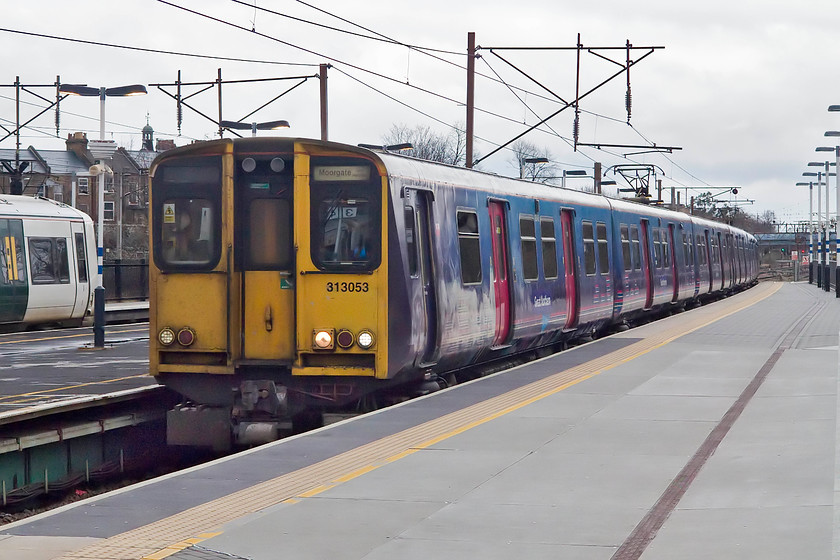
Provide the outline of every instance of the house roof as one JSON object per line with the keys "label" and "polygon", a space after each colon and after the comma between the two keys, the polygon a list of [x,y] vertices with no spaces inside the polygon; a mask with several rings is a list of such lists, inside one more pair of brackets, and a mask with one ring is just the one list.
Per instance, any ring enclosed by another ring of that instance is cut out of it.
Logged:
{"label": "house roof", "polygon": [[[28,162],[29,166],[24,173],[53,174],[88,174],[89,168],[75,153],[67,150],[37,150],[31,146],[26,149],[21,149],[19,156],[21,162]],[[0,149],[0,161],[14,162],[16,157],[14,149]]]}

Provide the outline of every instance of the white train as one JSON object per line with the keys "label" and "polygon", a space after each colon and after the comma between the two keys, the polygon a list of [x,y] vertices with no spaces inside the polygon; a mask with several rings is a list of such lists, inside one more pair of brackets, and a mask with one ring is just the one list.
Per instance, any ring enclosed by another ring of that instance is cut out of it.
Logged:
{"label": "white train", "polygon": [[69,326],[83,325],[92,313],[93,289],[96,284],[97,265],[95,237],[92,219],[84,213],[67,205],[49,199],[9,195],[0,195],[0,326],[56,323]]}

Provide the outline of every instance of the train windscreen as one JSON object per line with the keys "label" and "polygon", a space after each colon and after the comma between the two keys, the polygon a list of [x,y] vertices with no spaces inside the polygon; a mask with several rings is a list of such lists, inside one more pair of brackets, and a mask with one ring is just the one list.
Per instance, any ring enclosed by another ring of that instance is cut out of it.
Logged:
{"label": "train windscreen", "polygon": [[367,271],[377,268],[381,257],[381,181],[375,167],[367,161],[347,158],[313,158],[311,180],[311,225],[312,247],[311,254],[314,264],[321,270],[354,272],[362,270]]}
{"label": "train windscreen", "polygon": [[214,156],[184,159],[171,163],[163,162],[156,171],[153,180],[153,246],[155,263],[162,270],[208,270],[214,268],[219,260],[221,252],[221,157]]}

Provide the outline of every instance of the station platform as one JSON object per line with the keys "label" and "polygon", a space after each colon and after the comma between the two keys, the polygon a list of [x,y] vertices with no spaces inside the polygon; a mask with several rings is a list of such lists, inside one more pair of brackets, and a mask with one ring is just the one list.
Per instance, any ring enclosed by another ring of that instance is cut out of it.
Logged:
{"label": "station platform", "polygon": [[834,295],[807,284],[762,283],[746,292],[469,383],[125,489],[86,500],[0,528],[0,557],[26,560],[71,559],[273,560],[277,558],[312,559],[464,559],[556,558],[590,560],[840,558],[838,539],[838,336],[840,317]]}

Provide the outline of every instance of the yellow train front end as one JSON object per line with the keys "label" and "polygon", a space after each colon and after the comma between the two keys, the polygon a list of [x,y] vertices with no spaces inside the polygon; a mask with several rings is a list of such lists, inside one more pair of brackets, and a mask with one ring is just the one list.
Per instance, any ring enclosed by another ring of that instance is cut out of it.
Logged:
{"label": "yellow train front end", "polygon": [[381,163],[369,152],[327,142],[257,138],[204,142],[166,152],[156,160],[151,169],[150,368],[159,381],[181,394],[184,402],[167,415],[167,436],[170,444],[225,448],[271,441],[326,411],[345,411],[364,406],[365,399],[387,378],[387,176]]}

